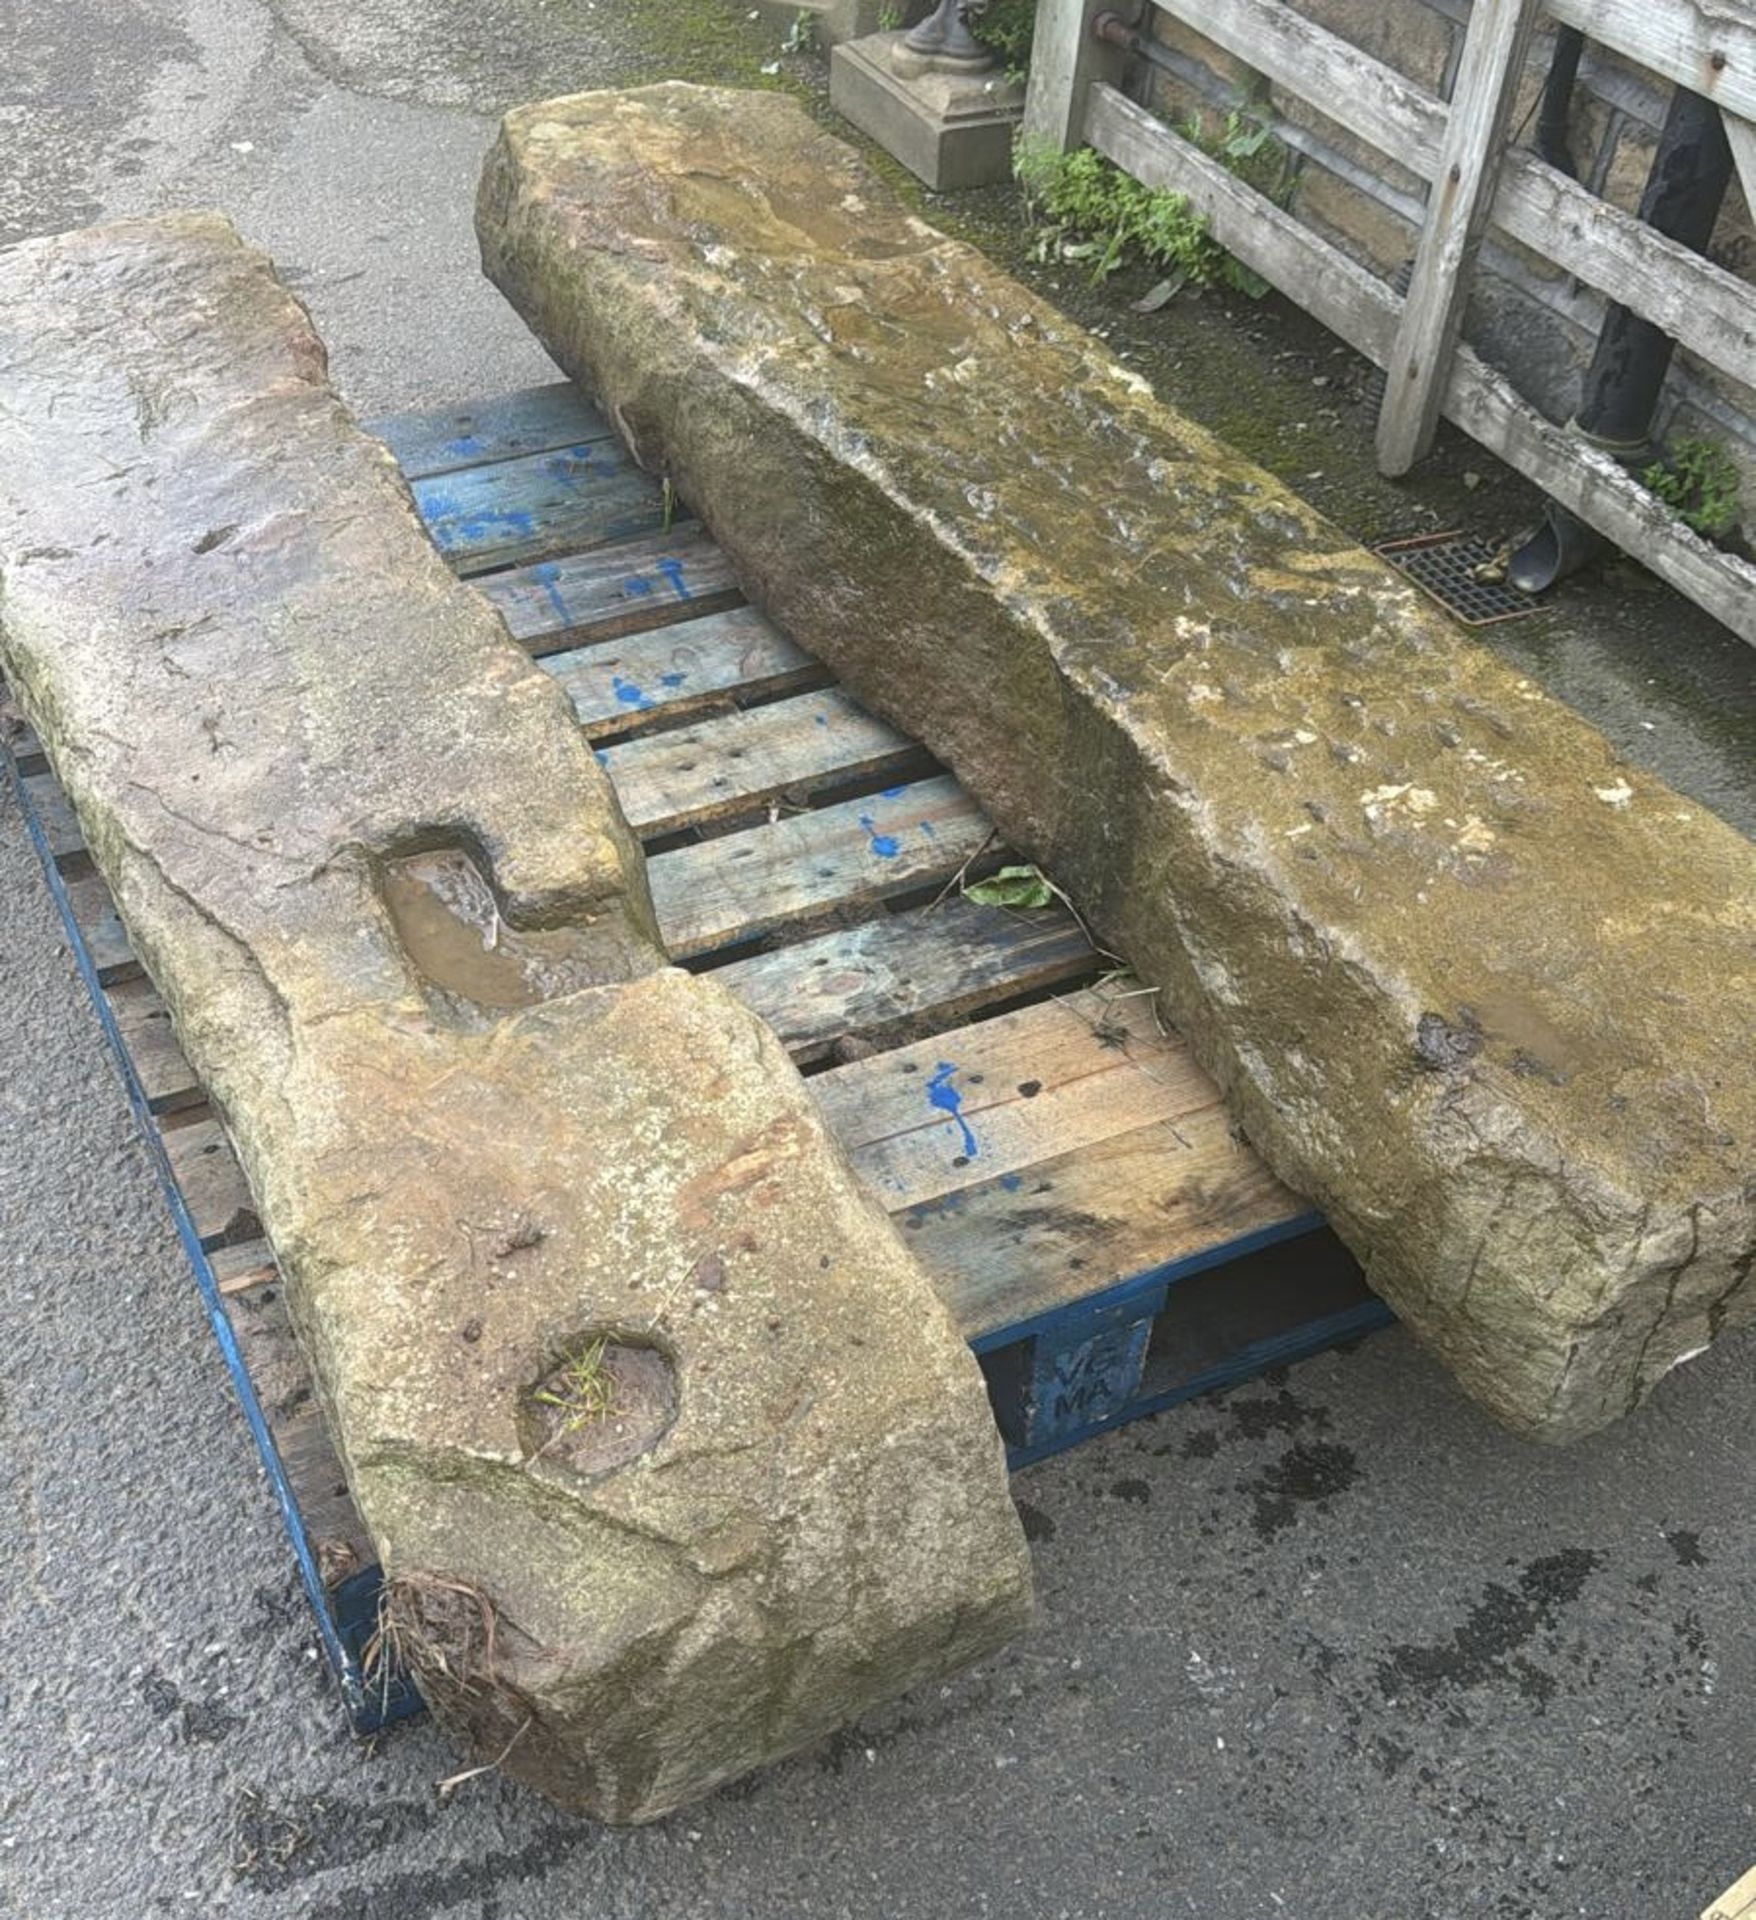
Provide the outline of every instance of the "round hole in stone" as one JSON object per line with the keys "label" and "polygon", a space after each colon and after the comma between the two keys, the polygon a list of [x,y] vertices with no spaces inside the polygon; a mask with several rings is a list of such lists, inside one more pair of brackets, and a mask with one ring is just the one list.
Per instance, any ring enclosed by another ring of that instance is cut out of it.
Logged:
{"label": "round hole in stone", "polygon": [[632,1462],[655,1445],[673,1423],[678,1408],[675,1369],[669,1356],[653,1345],[600,1331],[587,1333],[568,1343],[544,1375],[520,1394],[520,1437],[527,1454],[589,1476],[610,1471]]}

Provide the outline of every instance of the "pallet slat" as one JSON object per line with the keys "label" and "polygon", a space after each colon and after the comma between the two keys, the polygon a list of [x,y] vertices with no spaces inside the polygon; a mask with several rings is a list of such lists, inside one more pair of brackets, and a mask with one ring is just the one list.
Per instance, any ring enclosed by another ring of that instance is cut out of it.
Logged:
{"label": "pallet slat", "polygon": [[149,980],[142,976],[117,983],[106,991],[109,1003],[151,1110],[156,1113],[172,1112],[200,1103],[205,1096],[175,1036],[168,1009]]}
{"label": "pallet slat", "polygon": [[278,1282],[281,1276],[277,1261],[269,1242],[262,1237],[217,1248],[210,1252],[209,1262],[221,1293],[229,1297],[251,1291],[258,1287]]}
{"label": "pallet slat", "polygon": [[4,681],[0,679],[0,748],[10,759],[13,767],[21,781],[48,771],[48,763],[40,742],[34,731],[13,706]]}
{"label": "pallet slat", "polygon": [[723,965],[715,977],[774,1029],[801,1063],[821,1059],[842,1037],[877,1038],[928,1017],[943,1024],[963,1020],[987,1005],[1069,981],[1092,968],[1094,951],[1072,916],[1059,906],[1022,913],[982,906],[955,896],[939,904],[892,914]]}
{"label": "pallet slat", "polygon": [[328,1585],[376,1560],[376,1552],[348,1492],[344,1471],[326,1430],[308,1365],[293,1333],[284,1298],[274,1289],[228,1300],[227,1311],[266,1419],[291,1482],[299,1489],[301,1517]]}
{"label": "pallet slat", "polygon": [[205,1119],[163,1129],[162,1136],[166,1154],[204,1249],[261,1238],[261,1227],[245,1177],[222,1126],[216,1119]]}
{"label": "pallet slat", "polygon": [[372,422],[365,429],[385,444],[396,458],[405,479],[411,482],[437,474],[610,437],[613,429],[573,383],[563,381],[519,390],[475,406],[404,413]]}
{"label": "pallet slat", "polygon": [[553,651],[585,636],[600,639],[666,624],[680,618],[717,611],[738,603],[742,597],[726,556],[691,522],[576,554],[511,569],[477,581],[477,586],[501,613],[511,633],[535,655]]}
{"label": "pallet slat", "polygon": [[924,759],[923,749],[860,707],[850,696],[834,688],[790,698],[750,710],[721,714],[690,727],[653,734],[599,751],[599,756],[632,827],[652,837],[693,823],[734,814],[784,793],[800,798],[833,786],[898,774]]}
{"label": "pallet slat", "polygon": [[826,670],[753,609],[745,607],[686,620],[621,639],[610,639],[543,658],[539,663],[561,683],[586,734],[593,738],[620,731],[652,716],[680,716],[706,704],[771,696],[827,680]]}
{"label": "pallet slat", "polygon": [[28,804],[37,821],[52,856],[60,863],[86,851],[79,821],[69,800],[54,775],[46,771],[23,779],[22,784]]}
{"label": "pallet slat", "polygon": [[411,485],[415,503],[437,548],[463,577],[532,560],[545,555],[609,544],[660,529],[665,513],[659,490],[630,460],[617,441],[608,439],[573,443],[566,447],[420,480]]}
{"label": "pallet slat", "polygon": [[672,955],[690,958],[748,941],[788,924],[836,913],[868,910],[886,897],[948,880],[981,850],[992,835],[984,815],[949,777],[924,781],[656,855],[648,862],[648,878],[662,935]]}
{"label": "pallet slat", "polygon": [[907,1211],[1120,1135],[1160,1123],[1167,1178],[1181,1178],[1179,1156],[1193,1151],[1180,1128],[1182,1117],[1215,1110],[1220,1093],[1182,1046],[1159,1035],[1144,996],[1121,997],[1097,987],[1076,992],[825,1072],[811,1083],[826,1117],[857,1170],[891,1213]]}
{"label": "pallet slat", "polygon": [[101,985],[108,987],[141,974],[140,967],[105,882],[93,873],[66,880],[66,890],[76,924]]}
{"label": "pallet slat", "polygon": [[981,1341],[1132,1280],[1144,1287],[1183,1263],[1218,1257],[1311,1218],[1306,1204],[1279,1184],[1252,1151],[1232,1139],[1224,1110],[1218,1106],[1177,1122],[1190,1147],[1181,1149],[1164,1122],[1135,1129],[1033,1167],[1027,1175],[1006,1174],[899,1213],[897,1219],[968,1339]]}

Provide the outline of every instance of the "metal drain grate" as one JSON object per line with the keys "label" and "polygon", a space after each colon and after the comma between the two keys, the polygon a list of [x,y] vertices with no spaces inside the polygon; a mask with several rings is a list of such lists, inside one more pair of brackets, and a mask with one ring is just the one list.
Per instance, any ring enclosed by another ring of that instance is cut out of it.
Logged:
{"label": "metal drain grate", "polygon": [[1500,581],[1479,579],[1475,575],[1496,559],[1498,549],[1480,537],[1455,530],[1391,540],[1373,549],[1464,625],[1479,626],[1525,617],[1539,610],[1537,602]]}

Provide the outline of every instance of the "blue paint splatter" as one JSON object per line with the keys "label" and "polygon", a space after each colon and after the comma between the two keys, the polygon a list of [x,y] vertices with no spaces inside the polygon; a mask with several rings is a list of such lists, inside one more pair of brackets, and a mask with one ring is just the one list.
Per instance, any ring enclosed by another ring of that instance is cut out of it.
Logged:
{"label": "blue paint splatter", "polygon": [[530,574],[533,581],[542,588],[550,608],[563,626],[572,625],[571,614],[559,585],[560,570],[556,563],[546,562],[533,567]]}
{"label": "blue paint splatter", "polygon": [[813,716],[814,724],[819,727],[827,728],[829,724],[829,720],[827,714],[819,713]]}
{"label": "blue paint splatter", "polygon": [[895,785],[882,790],[880,797],[887,799],[895,799],[901,797],[906,791],[906,787],[902,785]]}
{"label": "blue paint splatter", "polygon": [[1017,1192],[1023,1187],[1023,1176],[1017,1173],[1008,1173],[1001,1177],[1000,1184],[1006,1192]]}
{"label": "blue paint splatter", "polygon": [[674,689],[682,686],[686,681],[688,676],[685,672],[673,671],[660,676],[661,685],[669,689]]}
{"label": "blue paint splatter", "polygon": [[967,1195],[960,1190],[937,1197],[930,1201],[919,1203],[902,1216],[907,1227],[914,1230],[922,1229],[933,1217],[963,1211]]}
{"label": "blue paint splatter", "polygon": [[478,544],[487,544],[512,536],[532,538],[536,529],[531,510],[514,508],[465,507],[455,495],[441,492],[424,496],[419,502],[435,542],[444,550]]}
{"label": "blue paint splatter", "polygon": [[442,450],[447,457],[466,458],[482,451],[482,443],[476,435],[469,433],[446,443]]}
{"label": "blue paint splatter", "polygon": [[652,582],[643,576],[628,576],[622,583],[622,593],[624,597],[631,598],[650,597],[653,591]]}
{"label": "blue paint splatter", "polygon": [[665,557],[656,562],[657,569],[665,578],[679,599],[686,602],[693,597],[685,582],[683,563],[673,557]]}
{"label": "blue paint splatter", "polygon": [[871,816],[863,813],[858,818],[858,824],[868,834],[870,849],[878,857],[888,859],[896,857],[901,850],[900,841],[892,835],[879,833]]}
{"label": "blue paint splatter", "polygon": [[588,443],[551,455],[545,463],[545,470],[551,478],[571,487],[578,478],[589,476],[592,462],[592,448]]}
{"label": "blue paint splatter", "polygon": [[430,526],[437,521],[456,518],[461,511],[456,496],[448,491],[432,486],[417,483],[413,490],[421,513]]}
{"label": "blue paint splatter", "polygon": [[958,1070],[953,1063],[940,1062],[927,1087],[928,1101],[933,1108],[945,1112],[960,1130],[963,1153],[972,1158],[978,1156],[979,1148],[976,1139],[962,1112],[962,1096],[951,1083]]}
{"label": "blue paint splatter", "polygon": [[656,703],[642,688],[619,674],[612,677],[611,689],[619,703],[638,711],[650,710]]}
{"label": "blue paint splatter", "polygon": [[936,838],[936,830],[931,821],[923,818],[919,823],[920,830],[929,838]]}

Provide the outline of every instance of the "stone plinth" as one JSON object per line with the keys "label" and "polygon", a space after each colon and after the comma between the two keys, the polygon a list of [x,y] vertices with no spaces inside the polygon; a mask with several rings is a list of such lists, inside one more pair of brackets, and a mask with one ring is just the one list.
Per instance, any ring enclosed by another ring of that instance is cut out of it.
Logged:
{"label": "stone plinth", "polygon": [[932,64],[904,48],[904,31],[882,32],[835,46],[831,59],[831,101],[836,108],[937,192],[995,184],[1010,178],[1013,140],[1023,107],[1023,87],[996,68],[970,70]]}

